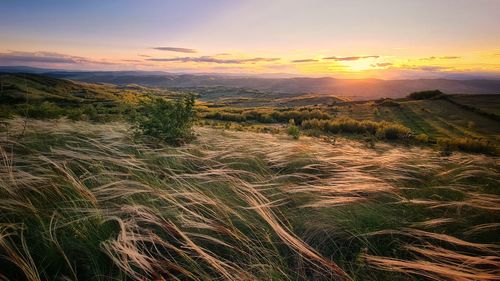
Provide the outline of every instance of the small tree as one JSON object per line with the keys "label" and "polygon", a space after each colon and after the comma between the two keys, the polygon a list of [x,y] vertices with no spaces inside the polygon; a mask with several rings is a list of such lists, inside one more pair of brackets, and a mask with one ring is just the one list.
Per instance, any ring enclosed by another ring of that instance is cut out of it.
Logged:
{"label": "small tree", "polygon": [[298,127],[295,124],[294,119],[290,119],[289,122],[289,126],[287,130],[288,135],[289,135],[294,139],[299,139],[300,135],[300,131]]}
{"label": "small tree", "polygon": [[153,98],[147,101],[142,101],[138,114],[134,119],[135,129],[145,135],[151,136],[165,141],[171,144],[177,145],[193,138],[192,126],[195,115],[194,108],[195,101],[194,96],[189,96],[173,101],[167,100],[163,98]]}

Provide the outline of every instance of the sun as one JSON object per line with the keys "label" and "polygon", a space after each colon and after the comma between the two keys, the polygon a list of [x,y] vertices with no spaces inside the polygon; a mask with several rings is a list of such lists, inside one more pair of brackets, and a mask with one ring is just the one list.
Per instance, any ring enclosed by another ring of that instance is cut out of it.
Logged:
{"label": "sun", "polygon": [[373,63],[371,60],[367,60],[361,59],[359,60],[354,61],[350,61],[342,62],[342,64],[349,70],[355,72],[367,70],[369,70],[373,68]]}

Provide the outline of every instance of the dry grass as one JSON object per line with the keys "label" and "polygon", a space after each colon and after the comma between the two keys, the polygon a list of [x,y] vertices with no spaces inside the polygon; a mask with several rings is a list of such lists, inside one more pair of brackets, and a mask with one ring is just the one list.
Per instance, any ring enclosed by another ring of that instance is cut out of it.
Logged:
{"label": "dry grass", "polygon": [[24,137],[16,138],[22,126],[21,120],[13,120],[6,132],[1,133],[0,200],[0,278],[36,280],[58,279],[85,280],[284,280],[311,279],[410,280],[416,275],[435,280],[497,280],[499,264],[499,240],[493,235],[499,226],[498,191],[499,176],[497,158],[456,153],[445,157],[430,149],[398,147],[382,143],[373,150],[360,143],[340,139],[333,145],[308,137],[293,141],[284,136],[197,128],[197,141],[180,149],[132,138],[123,123],[93,125],[83,122],[58,122],[30,121]]}

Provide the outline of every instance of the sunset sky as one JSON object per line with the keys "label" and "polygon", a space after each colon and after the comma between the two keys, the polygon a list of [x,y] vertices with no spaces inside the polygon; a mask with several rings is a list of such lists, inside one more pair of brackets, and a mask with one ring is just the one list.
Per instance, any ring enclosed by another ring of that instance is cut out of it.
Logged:
{"label": "sunset sky", "polygon": [[79,70],[160,70],[170,72],[265,74],[275,73],[308,76],[327,76],[347,78],[373,78],[468,77],[488,76],[500,78],[500,0],[368,0],[364,1],[318,0],[275,0],[151,1],[94,1],[18,0],[20,1],[0,1],[0,65],[16,65]]}

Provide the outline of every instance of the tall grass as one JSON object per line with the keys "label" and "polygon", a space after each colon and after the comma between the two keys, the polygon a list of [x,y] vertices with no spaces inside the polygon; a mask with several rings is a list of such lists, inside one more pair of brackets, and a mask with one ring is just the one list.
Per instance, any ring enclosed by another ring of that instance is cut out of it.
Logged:
{"label": "tall grass", "polygon": [[323,131],[329,133],[367,134],[376,135],[386,139],[400,139],[410,136],[411,130],[400,124],[388,122],[381,122],[366,120],[360,121],[349,118],[337,118],[339,119],[327,120],[317,120],[319,119],[305,120],[302,124],[303,129],[314,129]]}
{"label": "tall grass", "polygon": [[489,140],[485,139],[461,138],[442,138],[437,140],[437,144],[442,150],[449,151],[453,151],[458,150],[468,152],[480,153],[493,154],[493,155],[498,154],[498,148],[495,143]]}
{"label": "tall grass", "polygon": [[0,199],[0,277],[12,280],[212,280],[216,279],[233,280],[414,280],[416,275],[428,279],[493,280],[499,273],[499,242],[496,233],[499,224],[498,195],[499,172],[496,158],[476,155],[455,154],[445,157],[430,149],[393,147],[382,143],[376,150],[364,148],[364,144],[342,140],[333,145],[307,137],[292,141],[285,136],[197,128],[198,139],[191,144],[176,148],[131,137],[122,123],[101,124],[31,121],[22,139],[16,137],[22,126],[21,120],[12,120],[6,132],[1,132]]}

